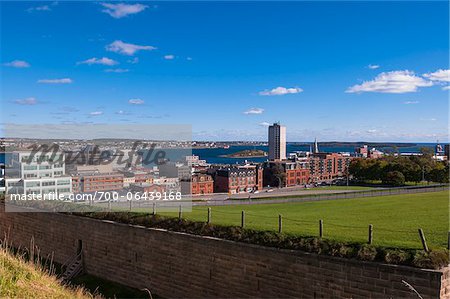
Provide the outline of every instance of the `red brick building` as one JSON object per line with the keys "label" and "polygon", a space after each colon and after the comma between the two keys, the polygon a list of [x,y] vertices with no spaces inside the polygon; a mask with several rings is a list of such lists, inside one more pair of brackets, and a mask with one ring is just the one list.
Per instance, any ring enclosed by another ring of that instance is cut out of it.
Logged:
{"label": "red brick building", "polygon": [[135,183],[153,183],[153,174],[144,172],[135,172],[134,175],[135,179]]}
{"label": "red brick building", "polygon": [[154,193],[158,192],[161,193],[165,192],[165,190],[164,186],[159,185],[155,184],[145,183],[134,183],[136,184],[131,184],[130,187],[131,192],[140,193],[142,193],[141,194],[145,192],[150,193]]}
{"label": "red brick building", "polygon": [[78,176],[72,176],[71,180],[72,182],[72,192],[75,193],[80,193],[81,191],[80,181],[80,177]]}
{"label": "red brick building", "polygon": [[[287,187],[299,185],[304,185],[310,182],[310,170],[304,167],[303,164],[288,160],[282,161],[270,161],[265,163],[264,167],[268,172],[272,168],[279,166],[284,171],[285,175],[285,182],[283,187]],[[274,181],[271,179],[263,184],[268,185],[274,184],[268,181]],[[267,179],[267,174],[266,177]]]}
{"label": "red brick building", "polygon": [[123,181],[124,177],[123,174],[115,173],[92,173],[90,174],[79,174],[75,176],[72,176],[72,191],[75,193],[80,193],[100,191],[106,191],[123,190]]}
{"label": "red brick building", "polygon": [[214,181],[211,175],[199,173],[192,175],[191,180],[191,194],[195,195],[198,194],[210,194],[214,192]]}
{"label": "red brick building", "polygon": [[337,178],[346,176],[348,167],[352,158],[338,153],[315,153],[309,157],[310,172],[311,178],[313,182],[330,181]]}
{"label": "red brick building", "polygon": [[259,166],[255,165],[248,165],[246,166],[225,168],[216,170],[214,176],[214,192],[224,192],[234,194],[238,193],[253,192],[257,190],[261,190],[263,185],[263,171]]}
{"label": "red brick building", "polygon": [[310,170],[308,169],[294,169],[290,170],[286,170],[286,186],[304,185],[308,183],[310,179]]}

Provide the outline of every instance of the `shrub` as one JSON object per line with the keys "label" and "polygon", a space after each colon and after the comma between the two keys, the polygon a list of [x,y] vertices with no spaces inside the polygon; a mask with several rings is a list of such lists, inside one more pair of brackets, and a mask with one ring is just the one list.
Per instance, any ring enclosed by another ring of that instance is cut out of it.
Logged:
{"label": "shrub", "polygon": [[390,249],[385,251],[384,256],[384,261],[389,264],[406,264],[411,258],[411,254],[408,252],[403,250],[395,249]]}
{"label": "shrub", "polygon": [[449,263],[449,254],[448,250],[439,250],[427,252],[420,250],[422,251],[417,251],[412,262],[414,266],[421,268],[425,268],[438,269],[448,265]]}
{"label": "shrub", "polygon": [[357,255],[358,259],[365,261],[372,261],[376,258],[377,254],[377,250],[374,246],[365,244],[363,245],[362,245],[358,251]]}
{"label": "shrub", "polygon": [[330,255],[340,257],[348,257],[346,258],[353,257],[355,253],[355,252],[354,248],[345,244],[341,243],[335,243],[330,246]]}

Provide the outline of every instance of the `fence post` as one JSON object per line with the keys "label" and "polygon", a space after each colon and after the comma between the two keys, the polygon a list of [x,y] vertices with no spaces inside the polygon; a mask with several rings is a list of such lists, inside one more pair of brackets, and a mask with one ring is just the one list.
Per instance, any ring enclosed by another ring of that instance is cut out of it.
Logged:
{"label": "fence post", "polygon": [[278,219],[278,232],[281,233],[282,231],[282,216],[283,215],[279,214]]}
{"label": "fence post", "polygon": [[130,199],[129,205],[129,209],[131,212],[132,208],[132,202]]}
{"label": "fence post", "polygon": [[368,242],[368,244],[370,244],[371,245],[373,241],[373,226],[371,223],[369,226]]}
{"label": "fence post", "polygon": [[244,228],[245,226],[245,211],[242,210],[241,215],[241,228]]}
{"label": "fence post", "polygon": [[178,217],[181,221],[182,217],[182,205],[180,205],[179,208],[179,213]]}
{"label": "fence post", "polygon": [[320,238],[323,238],[323,221],[321,218],[319,221],[319,234]]}
{"label": "fence post", "polygon": [[427,252],[429,251],[428,248],[425,237],[423,230],[420,227],[418,230],[419,234],[422,244],[424,251]]}
{"label": "fence post", "polygon": [[450,250],[450,232],[448,232],[448,240],[447,249]]}
{"label": "fence post", "polygon": [[109,199],[108,204],[108,210],[111,211],[111,202]]}
{"label": "fence post", "polygon": [[211,222],[211,209],[212,208],[208,207],[207,214],[207,224],[210,224]]}
{"label": "fence post", "polygon": [[156,204],[157,203],[153,202],[153,209],[152,214],[155,215],[156,215]]}

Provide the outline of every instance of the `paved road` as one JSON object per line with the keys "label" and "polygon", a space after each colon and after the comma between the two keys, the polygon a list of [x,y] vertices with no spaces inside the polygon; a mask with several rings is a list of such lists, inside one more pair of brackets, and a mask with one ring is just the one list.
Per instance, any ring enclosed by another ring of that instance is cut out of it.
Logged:
{"label": "paved road", "polygon": [[[191,204],[194,206],[203,206],[238,205],[261,204],[296,202],[313,201],[325,200],[342,199],[367,197],[384,196],[403,194],[408,194],[443,191],[449,190],[449,186],[436,185],[438,186],[411,187],[393,188],[376,188],[369,190],[309,190],[288,192],[283,194],[271,192],[266,197],[270,197],[267,199],[262,198],[258,199],[252,198],[248,199],[248,193],[247,197],[223,200],[215,200],[195,201]],[[275,197],[278,196],[290,196],[286,198],[281,197],[269,199],[271,197]]]}
{"label": "paved road", "polygon": [[281,189],[271,189],[274,191],[268,192],[264,191],[257,193],[245,193],[237,194],[217,193],[192,197],[193,200],[215,201],[221,201],[229,199],[247,199],[249,198],[256,199],[274,197],[289,196],[296,195],[303,196],[301,195],[322,194],[329,194],[349,192],[354,192],[359,190],[346,190],[348,189],[330,190],[317,188],[313,189],[291,189],[283,188]]}

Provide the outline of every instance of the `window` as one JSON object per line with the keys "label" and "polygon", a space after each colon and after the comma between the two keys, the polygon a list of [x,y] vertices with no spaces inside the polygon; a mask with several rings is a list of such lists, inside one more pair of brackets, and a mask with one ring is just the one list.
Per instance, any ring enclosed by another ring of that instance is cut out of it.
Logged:
{"label": "window", "polygon": [[26,182],[26,187],[38,187],[40,186],[40,182]]}
{"label": "window", "polygon": [[37,170],[37,166],[35,165],[26,165],[25,167],[24,165],[24,170]]}

